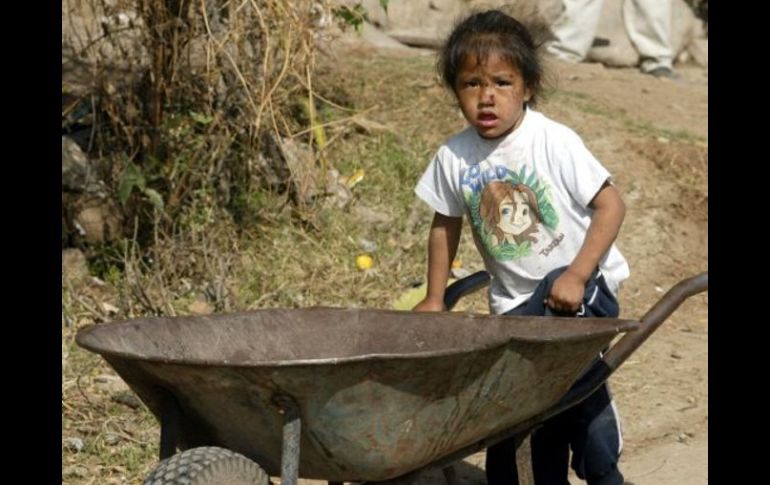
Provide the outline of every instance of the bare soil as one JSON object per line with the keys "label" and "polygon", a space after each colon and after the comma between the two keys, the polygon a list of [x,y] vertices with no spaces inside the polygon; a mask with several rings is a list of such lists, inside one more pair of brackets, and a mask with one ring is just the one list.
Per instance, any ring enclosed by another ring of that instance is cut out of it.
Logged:
{"label": "bare soil", "polygon": [[[682,80],[655,79],[632,69],[608,69],[596,64],[555,64],[551,66],[553,92],[538,109],[576,130],[599,160],[608,167],[627,204],[627,216],[617,243],[629,261],[632,274],[620,293],[622,318],[640,318],[674,283],[708,269],[707,165],[708,155],[708,71],[698,67],[678,66]],[[622,418],[625,444],[620,466],[627,480],[635,484],[679,485],[708,483],[708,294],[702,294],[687,300],[609,380]],[[140,475],[154,465],[158,434],[157,425],[104,362],[73,347],[74,333],[63,329],[62,378],[63,483],[137,483]],[[346,89],[369,98],[358,100],[357,106],[374,106],[365,116],[401,136],[418,136],[423,144],[434,147],[464,123],[436,79],[425,51],[376,51],[359,45],[339,56],[335,68]],[[456,467],[460,483],[484,484],[483,453],[478,453]],[[467,237],[459,254],[467,268],[480,264]],[[426,473],[420,484],[443,483],[440,473]],[[422,252],[423,233],[411,251]],[[366,78],[368,67],[381,70]],[[571,483],[583,483],[573,476]],[[91,288],[92,293],[106,290]]]}

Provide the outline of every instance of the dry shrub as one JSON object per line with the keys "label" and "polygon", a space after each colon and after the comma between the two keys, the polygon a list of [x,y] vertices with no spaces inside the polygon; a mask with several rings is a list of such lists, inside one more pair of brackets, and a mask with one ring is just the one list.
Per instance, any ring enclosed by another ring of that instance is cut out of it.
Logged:
{"label": "dry shrub", "polygon": [[[197,190],[211,190],[218,205],[235,210],[246,193],[266,188],[291,195],[295,201],[304,199],[290,192],[298,187],[290,180],[295,174],[280,157],[264,156],[266,142],[280,145],[292,136],[313,147],[314,104],[305,101],[314,98],[312,83],[317,39],[322,27],[332,19],[327,1],[255,0],[233,1],[197,0],[63,0],[62,36],[63,68],[62,105],[63,127],[90,126],[87,142],[89,155],[103,160],[103,177],[123,203],[132,202],[137,213],[128,213],[127,222],[138,216],[148,220],[154,206],[166,213],[161,221],[168,230]],[[306,106],[305,116],[297,116],[299,106]],[[303,163],[315,164],[318,157],[310,156]]]}
{"label": "dry shrub", "polygon": [[[93,273],[109,280],[120,292],[120,317],[144,314],[177,314],[189,298],[203,298],[216,311],[229,311],[233,298],[228,284],[233,257],[238,253],[239,231],[273,221],[288,208],[300,208],[315,195],[310,177],[325,182],[316,128],[319,123],[313,100],[318,97],[313,88],[317,42],[333,18],[328,0],[62,0],[62,129],[84,148],[102,186],[121,211],[121,234],[111,236],[104,247],[70,237],[86,249]],[[101,320],[108,317],[97,305],[94,318]],[[80,200],[81,193],[65,199]]]}

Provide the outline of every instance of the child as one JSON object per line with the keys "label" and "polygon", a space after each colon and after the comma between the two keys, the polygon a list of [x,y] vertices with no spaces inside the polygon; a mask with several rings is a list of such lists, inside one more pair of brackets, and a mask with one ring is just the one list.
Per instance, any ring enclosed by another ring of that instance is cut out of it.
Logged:
{"label": "child", "polygon": [[[601,316],[618,317],[617,292],[621,282],[629,276],[628,263],[613,244],[624,217],[624,205],[605,168],[592,155],[573,131],[531,109],[541,89],[542,70],[532,39],[523,24],[501,12],[493,10],[471,15],[455,28],[439,56],[439,67],[445,84],[452,89],[469,126],[440,147],[414,191],[436,211],[429,235],[427,296],[415,306],[414,311],[441,311],[450,266],[458,247],[463,213],[469,217],[474,239],[492,279],[488,295],[492,314]],[[620,431],[607,388],[603,386],[581,404],[549,420],[531,436],[533,469],[537,485],[567,484],[569,446],[573,451],[572,468],[591,485],[624,483],[617,466],[621,445]],[[489,484],[517,484],[514,438],[491,447],[487,453],[486,471]]]}

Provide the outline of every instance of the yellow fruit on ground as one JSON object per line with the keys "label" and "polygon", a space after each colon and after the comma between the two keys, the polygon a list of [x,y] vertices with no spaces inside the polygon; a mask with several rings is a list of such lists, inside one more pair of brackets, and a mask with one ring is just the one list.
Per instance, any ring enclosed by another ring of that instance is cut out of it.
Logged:
{"label": "yellow fruit on ground", "polygon": [[363,270],[370,269],[373,265],[373,260],[371,256],[367,255],[359,255],[356,259],[356,265],[359,269]]}

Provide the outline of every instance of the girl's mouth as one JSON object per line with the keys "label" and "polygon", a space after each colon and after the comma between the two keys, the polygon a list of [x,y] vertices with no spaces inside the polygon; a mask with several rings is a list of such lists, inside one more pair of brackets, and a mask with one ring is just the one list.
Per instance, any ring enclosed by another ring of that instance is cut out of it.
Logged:
{"label": "girl's mouth", "polygon": [[479,125],[483,127],[490,127],[495,125],[498,119],[496,115],[492,113],[480,113],[477,118]]}

